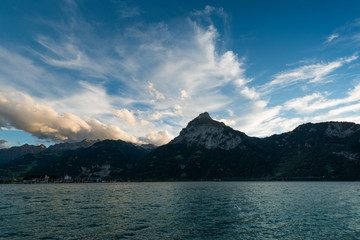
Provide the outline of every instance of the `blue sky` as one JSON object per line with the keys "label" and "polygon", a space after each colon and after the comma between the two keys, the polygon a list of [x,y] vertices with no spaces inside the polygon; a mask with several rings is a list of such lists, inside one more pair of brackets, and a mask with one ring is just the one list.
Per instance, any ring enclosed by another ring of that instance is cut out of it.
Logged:
{"label": "blue sky", "polygon": [[354,1],[116,1],[10,1],[2,0],[0,6],[0,148],[24,144],[49,144],[62,141],[79,141],[85,138],[100,139],[119,139],[139,143],[164,144],[177,135],[187,122],[206,110],[212,117],[252,136],[262,137],[291,130],[300,124],[308,122],[339,121],[349,121],[360,123],[360,62],[359,58],[360,40],[360,1]]}

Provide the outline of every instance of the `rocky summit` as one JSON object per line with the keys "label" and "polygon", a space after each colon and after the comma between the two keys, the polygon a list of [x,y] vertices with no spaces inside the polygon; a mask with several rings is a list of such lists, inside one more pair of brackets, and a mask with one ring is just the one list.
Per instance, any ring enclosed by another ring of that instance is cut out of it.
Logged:
{"label": "rocky summit", "polygon": [[218,148],[226,150],[233,149],[241,144],[242,140],[245,136],[245,134],[235,130],[225,125],[224,123],[213,120],[207,112],[201,114],[196,118],[189,123],[186,128],[182,129],[179,136],[172,140],[169,144],[178,144],[180,143],[185,144],[188,146],[196,145],[205,147],[207,149],[214,149]]}

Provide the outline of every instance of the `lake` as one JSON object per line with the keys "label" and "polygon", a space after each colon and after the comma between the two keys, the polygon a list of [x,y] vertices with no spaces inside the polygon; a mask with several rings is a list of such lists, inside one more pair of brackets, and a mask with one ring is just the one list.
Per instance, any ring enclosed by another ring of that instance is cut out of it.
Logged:
{"label": "lake", "polygon": [[148,183],[100,183],[68,184],[36,184],[30,185],[20,184],[0,185],[0,239],[153,239],[300,239],[360,239],[360,182],[150,182]]}

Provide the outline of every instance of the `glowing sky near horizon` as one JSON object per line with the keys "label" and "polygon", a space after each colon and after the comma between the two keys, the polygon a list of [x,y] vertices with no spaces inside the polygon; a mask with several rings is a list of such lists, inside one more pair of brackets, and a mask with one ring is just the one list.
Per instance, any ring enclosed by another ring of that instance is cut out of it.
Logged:
{"label": "glowing sky near horizon", "polygon": [[50,144],[63,141],[80,141],[85,138],[98,139],[118,139],[140,143],[164,144],[177,135],[188,122],[201,113],[207,111],[213,118],[249,135],[262,137],[291,130],[300,124],[307,122],[338,121],[348,121],[360,123],[360,2],[356,1],[191,1],[72,1],[18,1],[2,0],[0,7],[0,148],[24,144]]}

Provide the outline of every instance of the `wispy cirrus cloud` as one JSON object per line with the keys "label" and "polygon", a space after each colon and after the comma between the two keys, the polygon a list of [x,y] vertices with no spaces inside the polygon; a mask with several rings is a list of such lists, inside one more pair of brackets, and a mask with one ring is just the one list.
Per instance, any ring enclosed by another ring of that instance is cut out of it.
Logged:
{"label": "wispy cirrus cloud", "polygon": [[310,95],[305,96],[300,98],[295,98],[288,101],[284,104],[284,109],[287,110],[295,109],[298,113],[303,114],[309,114],[313,113],[317,111],[331,108],[336,107],[340,105],[347,104],[360,101],[360,84],[357,85],[351,90],[346,94],[347,96],[343,98],[333,99],[328,98],[329,93],[322,93],[316,92]]}
{"label": "wispy cirrus cloud", "polygon": [[339,38],[340,35],[336,33],[332,34],[331,35],[327,37],[326,42],[329,43],[338,38]]}
{"label": "wispy cirrus cloud", "polygon": [[358,55],[354,55],[350,57],[340,58],[334,61],[325,63],[324,62],[308,65],[303,66],[293,69],[281,72],[275,75],[273,80],[263,86],[260,87],[260,90],[264,93],[270,93],[271,91],[291,86],[302,82],[305,83],[321,83],[327,81],[327,77],[337,69],[341,67],[358,59]]}
{"label": "wispy cirrus cloud", "polygon": [[55,78],[45,69],[37,64],[34,60],[28,57],[23,54],[12,51],[0,45],[0,79],[3,90],[10,87],[25,91],[31,91],[32,94],[44,95],[47,93],[56,93],[56,88],[58,85]]}
{"label": "wispy cirrus cloud", "polygon": [[117,11],[118,16],[120,19],[124,19],[137,17],[141,15],[143,11],[138,7],[129,5],[125,2],[121,2],[117,3],[119,4]]}
{"label": "wispy cirrus cloud", "polygon": [[228,15],[224,10],[223,8],[219,8],[207,5],[204,9],[200,10],[196,10],[190,13],[191,16],[194,17],[198,17],[202,19],[202,20],[206,20],[208,24],[213,25],[214,25],[214,23],[211,17],[212,15],[216,15],[221,17],[223,20],[225,25],[227,23]]}
{"label": "wispy cirrus cloud", "polygon": [[334,33],[327,37],[325,43],[328,46],[335,46],[343,48],[351,48],[354,52],[354,50],[359,48],[360,46],[360,18],[358,18],[353,21],[349,22],[338,28],[334,30]]}

